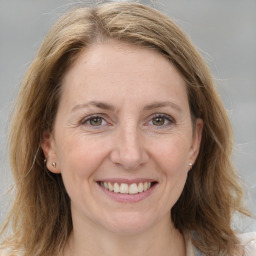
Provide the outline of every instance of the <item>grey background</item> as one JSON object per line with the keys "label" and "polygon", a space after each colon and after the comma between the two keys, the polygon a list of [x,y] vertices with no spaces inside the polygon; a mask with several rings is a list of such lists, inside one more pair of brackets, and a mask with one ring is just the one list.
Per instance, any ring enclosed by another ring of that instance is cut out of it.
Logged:
{"label": "grey background", "polygon": [[[144,3],[151,3],[174,19],[187,33],[204,57],[211,69],[217,82],[218,88],[233,125],[235,138],[234,162],[248,190],[245,201],[252,212],[256,215],[256,90],[256,0],[176,0],[170,1],[140,1]],[[59,15],[74,5],[74,1],[62,0],[0,0],[0,215],[0,224],[7,209],[7,198],[9,198],[5,193],[12,183],[8,163],[8,156],[6,148],[6,144],[8,129],[8,116],[20,83],[25,71],[49,28]],[[245,230],[256,230],[256,225],[254,221],[245,219],[241,228]]]}

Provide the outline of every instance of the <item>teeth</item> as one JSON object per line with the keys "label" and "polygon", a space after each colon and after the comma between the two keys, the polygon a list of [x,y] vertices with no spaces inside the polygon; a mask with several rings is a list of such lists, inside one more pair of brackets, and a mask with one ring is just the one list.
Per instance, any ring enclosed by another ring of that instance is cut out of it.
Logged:
{"label": "teeth", "polygon": [[120,186],[120,193],[125,194],[127,194],[129,190],[128,185],[129,184],[125,184],[123,182]]}
{"label": "teeth", "polygon": [[116,183],[112,184],[111,182],[100,182],[100,185],[105,188],[105,189],[115,193],[130,194],[135,194],[143,192],[147,190],[151,187],[151,182],[145,182],[143,183],[141,182],[137,184],[135,183],[133,183],[129,185],[125,183],[121,183],[121,184]]}
{"label": "teeth", "polygon": [[108,183],[106,182],[104,182],[104,188],[107,189],[108,189]]}
{"label": "teeth", "polygon": [[134,183],[130,185],[129,188],[129,194],[137,194],[138,192],[138,188],[137,184]]}
{"label": "teeth", "polygon": [[113,185],[109,182],[108,183],[108,187],[109,191],[114,191],[114,189]]}
{"label": "teeth", "polygon": [[144,188],[143,183],[139,183],[138,190],[138,192],[143,192]]}
{"label": "teeth", "polygon": [[120,191],[119,185],[116,183],[114,183],[114,191],[115,193],[119,193]]}

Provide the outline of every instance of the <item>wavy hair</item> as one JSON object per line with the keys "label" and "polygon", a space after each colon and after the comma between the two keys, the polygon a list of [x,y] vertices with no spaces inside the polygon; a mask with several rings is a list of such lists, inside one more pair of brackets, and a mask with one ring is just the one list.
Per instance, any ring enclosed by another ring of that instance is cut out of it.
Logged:
{"label": "wavy hair", "polygon": [[[239,185],[237,176],[230,161],[233,139],[232,130],[228,117],[215,88],[211,73],[200,55],[185,34],[167,17],[155,9],[136,3],[106,3],[91,8],[82,6],[74,9],[63,15],[50,30],[24,77],[13,113],[9,138],[10,163],[15,183],[15,199],[6,220],[1,232],[2,241],[0,246],[10,248],[11,252],[18,250],[23,251],[23,256],[46,256],[53,255],[62,250],[72,230],[72,224],[70,206],[70,200],[66,192],[60,175],[51,173],[46,168],[44,164],[44,157],[41,147],[42,132],[47,129],[52,129],[58,107],[63,76],[78,57],[82,50],[90,45],[100,43],[110,39],[119,40],[143,47],[148,47],[156,50],[168,59],[175,67],[187,84],[187,92],[191,113],[194,118],[203,118],[204,124],[200,151],[193,168],[189,173],[183,192],[171,212],[171,217],[175,227],[182,232],[192,231],[197,235],[194,244],[207,255],[237,255],[239,251],[239,242],[231,226],[231,219],[234,212],[247,212],[241,207],[242,191]],[[6,231],[11,227],[11,232]]]}

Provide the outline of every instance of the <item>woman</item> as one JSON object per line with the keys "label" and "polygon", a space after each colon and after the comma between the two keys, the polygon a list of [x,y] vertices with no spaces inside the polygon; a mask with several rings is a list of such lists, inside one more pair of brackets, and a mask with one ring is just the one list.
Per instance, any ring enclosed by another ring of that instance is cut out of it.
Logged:
{"label": "woman", "polygon": [[[90,255],[201,255],[256,255],[256,235],[252,233],[240,236],[231,228],[231,217],[236,212],[247,213],[241,206],[242,191],[238,184],[237,177],[229,160],[232,147],[232,132],[227,115],[217,95],[208,69],[200,56],[187,38],[171,20],[155,10],[137,3],[108,3],[92,8],[78,8],[64,15],[49,32],[23,81],[13,116],[10,134],[10,159],[16,187],[16,198],[1,233],[2,241],[2,255],[46,256],[51,255],[71,256]],[[12,232],[7,235],[7,228],[12,225]]]}

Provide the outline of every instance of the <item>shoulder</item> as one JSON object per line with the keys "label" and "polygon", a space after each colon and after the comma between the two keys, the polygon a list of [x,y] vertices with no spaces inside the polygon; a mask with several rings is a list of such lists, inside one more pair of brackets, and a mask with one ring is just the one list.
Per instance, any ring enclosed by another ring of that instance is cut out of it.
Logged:
{"label": "shoulder", "polygon": [[252,232],[248,233],[238,234],[237,236],[239,239],[241,244],[244,248],[244,255],[247,256],[255,256],[256,254],[256,232]]}
{"label": "shoulder", "polygon": [[13,253],[8,250],[1,250],[0,248],[0,256],[21,256],[21,254],[19,253]]}
{"label": "shoulder", "polygon": [[5,250],[1,248],[0,249],[0,256],[8,256],[8,255],[6,251],[7,250]]}
{"label": "shoulder", "polygon": [[[253,232],[249,233],[237,234],[237,236],[240,241],[240,243],[243,248],[244,252],[243,256],[256,256],[256,232]],[[192,234],[188,232],[186,232],[182,235],[184,235],[184,238],[186,246],[186,256],[193,256],[202,255],[193,244],[192,241]]]}
{"label": "shoulder", "polygon": [[0,256],[8,256],[8,255],[5,251],[1,250],[0,251]]}

